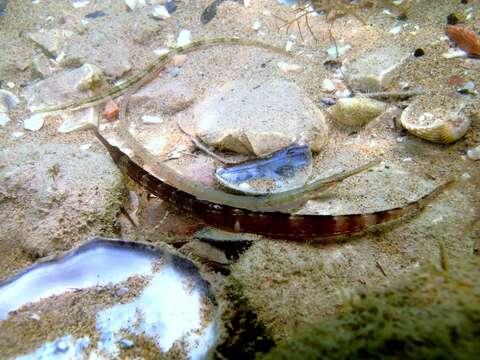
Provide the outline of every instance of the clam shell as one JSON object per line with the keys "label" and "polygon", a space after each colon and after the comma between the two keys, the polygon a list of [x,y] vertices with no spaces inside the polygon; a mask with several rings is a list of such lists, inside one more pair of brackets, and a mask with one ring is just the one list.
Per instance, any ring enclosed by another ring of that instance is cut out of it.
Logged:
{"label": "clam shell", "polygon": [[463,109],[465,107],[453,98],[448,97],[434,98],[421,97],[414,102],[405,109],[400,118],[401,125],[409,132],[421,138],[432,142],[446,144],[454,142],[458,140],[466,134],[471,124],[471,119],[465,115]]}
{"label": "clam shell", "polygon": [[0,113],[4,113],[8,112],[12,109],[17,105],[19,101],[17,97],[12,93],[6,90],[0,89]]}

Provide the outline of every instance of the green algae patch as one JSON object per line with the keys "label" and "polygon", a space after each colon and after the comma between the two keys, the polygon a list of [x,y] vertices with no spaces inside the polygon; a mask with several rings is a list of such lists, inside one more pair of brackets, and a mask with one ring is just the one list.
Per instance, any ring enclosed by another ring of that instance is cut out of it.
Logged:
{"label": "green algae patch", "polygon": [[448,271],[441,271],[430,265],[426,265],[414,274],[403,278],[396,286],[356,296],[336,315],[306,327],[299,332],[296,337],[284,342],[265,356],[258,356],[259,359],[316,359],[322,358],[337,359],[476,359],[480,353],[480,277],[480,258],[471,256],[460,262],[450,263]]}

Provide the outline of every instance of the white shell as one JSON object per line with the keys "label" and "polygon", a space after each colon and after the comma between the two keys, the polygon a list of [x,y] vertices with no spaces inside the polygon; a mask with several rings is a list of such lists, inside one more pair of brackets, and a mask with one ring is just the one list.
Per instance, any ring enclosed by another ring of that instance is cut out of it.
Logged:
{"label": "white shell", "polygon": [[17,105],[19,101],[17,97],[12,93],[6,90],[0,89],[0,113],[7,113]]}
{"label": "white shell", "polygon": [[43,127],[44,123],[44,114],[34,114],[34,115],[24,121],[24,128],[31,131],[35,131],[39,130]]}
{"label": "white shell", "polygon": [[464,136],[468,130],[471,124],[471,119],[466,116],[463,111],[463,105],[458,102],[454,97],[443,96],[441,97],[420,97],[403,111],[400,120],[401,125],[409,132],[421,138],[432,142],[446,144],[454,142]]}

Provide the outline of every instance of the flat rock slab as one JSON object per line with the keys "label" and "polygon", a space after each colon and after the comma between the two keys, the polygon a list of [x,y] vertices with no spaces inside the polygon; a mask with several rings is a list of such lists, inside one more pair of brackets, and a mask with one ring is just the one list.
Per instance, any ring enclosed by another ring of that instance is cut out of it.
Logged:
{"label": "flat rock slab", "polygon": [[110,77],[116,78],[121,76],[131,69],[131,64],[129,60],[129,47],[122,45],[122,38],[117,38],[114,34],[108,33],[95,32],[91,31],[84,35],[73,35],[65,48],[65,56],[61,63],[62,66],[74,66],[88,62],[96,65],[103,70],[106,75]]}
{"label": "flat rock slab", "polygon": [[94,65],[89,64],[85,64],[79,68],[58,73],[49,78],[37,82],[25,88],[23,95],[27,99],[28,106],[31,111],[57,105],[79,99],[85,98],[93,94],[91,90],[102,83],[103,75],[100,69]]}
{"label": "flat rock slab", "polygon": [[388,46],[365,52],[363,56],[357,57],[345,62],[345,74],[349,82],[349,85],[356,90],[367,92],[379,91],[388,86],[401,67],[410,55],[409,50],[393,45]]}
{"label": "flat rock slab", "polygon": [[60,144],[37,145],[25,144],[13,149],[0,151],[0,163],[4,164],[0,171],[0,242],[13,241],[12,246],[16,246],[35,256],[45,256],[59,250],[69,249],[87,236],[95,234],[112,235],[124,190],[121,175],[108,155],[82,150],[77,146]]}
{"label": "flat rock slab", "polygon": [[141,105],[143,112],[156,114],[160,113],[165,114],[173,114],[185,109],[192,104],[195,98],[193,91],[190,86],[183,81],[175,77],[165,74],[154,80],[145,86],[139,91],[131,96],[131,101],[132,105]]}
{"label": "flat rock slab", "polygon": [[275,80],[268,82],[252,79],[229,82],[217,89],[212,90],[193,110],[197,128],[197,134],[205,143],[220,148],[243,154],[253,154],[259,156],[268,154],[293,144],[309,144],[313,152],[318,152],[326,143],[328,129],[323,114],[298,86],[285,80]]}

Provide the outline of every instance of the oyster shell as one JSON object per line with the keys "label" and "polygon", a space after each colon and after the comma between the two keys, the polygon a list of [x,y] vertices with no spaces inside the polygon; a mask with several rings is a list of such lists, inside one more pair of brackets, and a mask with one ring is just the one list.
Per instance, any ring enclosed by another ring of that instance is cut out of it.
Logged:
{"label": "oyster shell", "polygon": [[[158,357],[162,354],[180,351],[184,358],[202,359],[208,356],[220,337],[220,308],[210,283],[204,279],[196,265],[189,260],[172,252],[168,248],[148,245],[143,243],[97,238],[56,259],[37,263],[0,284],[0,332],[12,329],[11,323],[19,324],[12,336],[14,342],[0,341],[0,353],[18,355],[28,353],[27,358],[66,358],[59,356],[72,352],[72,358],[126,358],[128,353],[122,352],[134,347],[137,355]],[[31,319],[35,319],[35,336],[31,339],[31,334],[25,327],[31,326]],[[84,324],[72,329],[71,324]],[[25,325],[25,315],[29,318]]]}
{"label": "oyster shell", "polygon": [[421,96],[404,110],[400,118],[401,125],[409,132],[421,138],[432,142],[446,144],[454,142],[458,140],[466,134],[471,124],[471,119],[465,114],[464,109],[465,105],[459,102],[455,97],[443,96],[437,96],[431,97]]}

